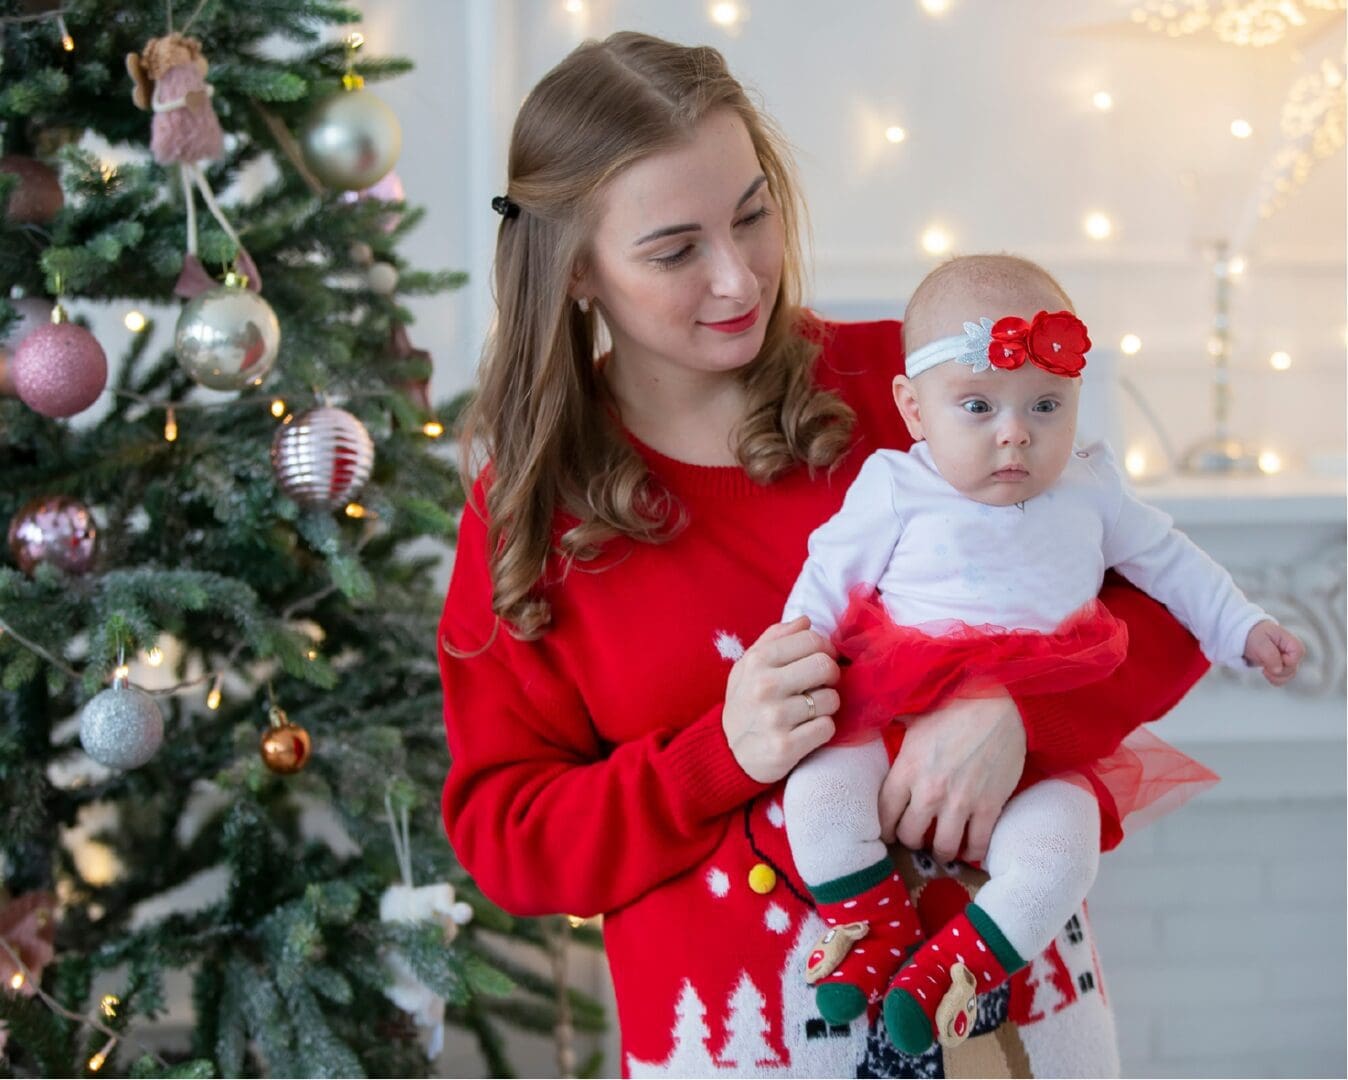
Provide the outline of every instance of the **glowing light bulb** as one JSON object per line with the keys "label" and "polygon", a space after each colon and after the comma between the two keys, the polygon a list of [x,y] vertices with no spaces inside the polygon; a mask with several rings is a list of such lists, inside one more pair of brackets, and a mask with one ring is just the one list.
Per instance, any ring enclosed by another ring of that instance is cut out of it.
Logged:
{"label": "glowing light bulb", "polygon": [[944,228],[938,225],[931,225],[921,235],[921,245],[928,254],[935,255],[941,255],[950,251],[953,243],[952,237]]}
{"label": "glowing light bulb", "polygon": [[286,413],[286,404],[283,400],[278,398],[272,401],[270,407],[271,414],[276,418],[280,419]]}
{"label": "glowing light bulb", "polygon": [[1114,100],[1112,96],[1108,91],[1101,90],[1094,93],[1091,100],[1094,107],[1101,111],[1108,111],[1112,109],[1114,104]]}
{"label": "glowing light bulb", "polygon": [[1147,465],[1147,458],[1144,450],[1139,447],[1135,447],[1128,450],[1125,456],[1124,463],[1126,472],[1131,476],[1136,477],[1143,475],[1146,471]]}
{"label": "glowing light bulb", "polygon": [[886,128],[885,136],[888,141],[893,144],[902,143],[906,138],[906,131],[902,126],[895,125]]}
{"label": "glowing light bulb", "polygon": [[1245,139],[1250,137],[1253,133],[1253,127],[1248,121],[1242,118],[1237,118],[1230,123],[1230,131],[1233,136],[1240,139]]}
{"label": "glowing light bulb", "polygon": [[1239,276],[1243,274],[1248,266],[1245,257],[1241,255],[1235,255],[1228,261],[1228,273],[1232,276]]}
{"label": "glowing light bulb", "polygon": [[221,684],[222,676],[217,676],[213,685],[206,699],[207,708],[213,711],[218,710],[221,704],[222,697],[221,692]]}
{"label": "glowing light bulb", "polygon": [[728,0],[722,0],[722,2],[713,3],[709,10],[709,16],[714,23],[720,26],[728,28],[733,27],[741,21],[743,14],[739,5]]}
{"label": "glowing light bulb", "polygon": [[308,660],[312,661],[316,659],[318,655],[318,653],[316,649],[311,648],[306,651],[306,656]]}
{"label": "glowing light bulb", "polygon": [[147,663],[153,667],[157,667],[162,664],[164,657],[163,651],[156,645],[146,651],[145,658]]}
{"label": "glowing light bulb", "polygon": [[22,988],[25,982],[25,976],[20,972],[16,972],[11,978],[9,982],[10,988],[16,991]]}
{"label": "glowing light bulb", "polygon": [[365,39],[362,33],[358,31],[353,31],[346,37],[346,42],[349,47],[353,49],[359,49],[365,43]]}
{"label": "glowing light bulb", "polygon": [[87,1064],[88,1070],[92,1072],[98,1072],[106,1062],[106,1056],[100,1051],[91,1057]]}
{"label": "glowing light bulb", "polygon": [[360,519],[365,517],[367,512],[361,504],[354,502],[346,504],[345,511],[346,515],[354,519]]}
{"label": "glowing light bulb", "polygon": [[175,413],[173,408],[169,407],[166,412],[164,431],[164,439],[169,442],[173,442],[177,440],[179,432]]}
{"label": "glowing light bulb", "polygon": [[584,12],[584,4],[583,0],[565,0],[563,7],[567,14],[578,15]]}
{"label": "glowing light bulb", "polygon": [[950,7],[950,0],[919,0],[921,8],[928,14],[934,16],[941,16],[948,12]]}
{"label": "glowing light bulb", "polygon": [[123,322],[127,329],[135,333],[138,333],[144,330],[147,324],[147,320],[143,313],[138,310],[132,309],[125,314]]}
{"label": "glowing light bulb", "polygon": [[1113,224],[1109,217],[1101,211],[1088,214],[1083,223],[1084,230],[1089,237],[1096,240],[1102,240],[1108,238],[1113,233]]}
{"label": "glowing light bulb", "polygon": [[1292,359],[1289,353],[1285,351],[1279,350],[1271,354],[1269,358],[1269,364],[1274,370],[1281,371],[1286,371],[1292,366]]}
{"label": "glowing light bulb", "polygon": [[100,1008],[105,1017],[112,1018],[116,1018],[117,1008],[120,1004],[120,1000],[116,995],[110,994],[105,994],[100,1001]]}
{"label": "glowing light bulb", "polygon": [[443,425],[438,421],[427,421],[423,426],[422,431],[427,437],[434,438],[438,438],[442,436],[445,430]]}
{"label": "glowing light bulb", "polygon": [[569,924],[573,929],[577,929],[581,927],[585,924],[585,918],[573,915],[568,915],[567,918]]}
{"label": "glowing light bulb", "polygon": [[1216,335],[1213,335],[1208,338],[1207,345],[1207,351],[1210,356],[1218,357],[1224,354],[1225,350],[1225,345],[1222,338]]}
{"label": "glowing light bulb", "polygon": [[73,52],[75,48],[75,42],[72,36],[67,32],[62,35],[61,43],[64,51]]}
{"label": "glowing light bulb", "polygon": [[115,679],[128,679],[130,674],[130,670],[129,666],[125,664],[121,664],[116,667],[113,673]]}
{"label": "glowing light bulb", "polygon": [[1123,336],[1120,340],[1119,346],[1121,351],[1126,355],[1134,355],[1138,353],[1142,346],[1141,340],[1136,334],[1128,333]]}
{"label": "glowing light bulb", "polygon": [[1260,452],[1257,460],[1260,471],[1271,476],[1281,471],[1283,467],[1283,462],[1280,455],[1274,450],[1268,449]]}

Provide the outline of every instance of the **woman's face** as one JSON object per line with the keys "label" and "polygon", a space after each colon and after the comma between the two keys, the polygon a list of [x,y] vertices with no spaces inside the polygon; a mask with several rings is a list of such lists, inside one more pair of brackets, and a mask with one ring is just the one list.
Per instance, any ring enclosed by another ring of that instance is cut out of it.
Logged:
{"label": "woman's face", "polygon": [[612,179],[602,194],[597,229],[571,295],[591,298],[607,324],[613,340],[615,363],[653,379],[684,373],[724,373],[750,363],[759,352],[781,280],[784,252],[783,224],[744,122],[732,111],[722,109],[707,115],[686,144],[643,158]]}

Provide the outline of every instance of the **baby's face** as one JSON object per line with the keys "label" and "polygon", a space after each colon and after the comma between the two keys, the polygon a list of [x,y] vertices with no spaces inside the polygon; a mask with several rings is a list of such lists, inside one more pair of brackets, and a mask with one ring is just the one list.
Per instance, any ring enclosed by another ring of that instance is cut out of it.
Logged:
{"label": "baby's face", "polygon": [[987,505],[1006,506],[1034,498],[1056,482],[1070,458],[1076,431],[1081,379],[1054,375],[1029,362],[1014,370],[989,369],[979,374],[955,360],[940,363],[911,380],[901,375],[895,382],[896,401],[915,438],[924,438],[940,474],[963,495]]}

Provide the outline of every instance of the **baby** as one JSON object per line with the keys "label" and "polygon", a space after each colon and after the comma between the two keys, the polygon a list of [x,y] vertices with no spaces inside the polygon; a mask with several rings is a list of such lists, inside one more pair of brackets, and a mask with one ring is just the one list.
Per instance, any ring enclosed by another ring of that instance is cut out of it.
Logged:
{"label": "baby", "polygon": [[977,999],[1045,949],[1083,900],[1095,876],[1100,850],[1116,846],[1131,815],[1147,807],[1168,809],[1216,777],[1192,760],[1140,729],[1114,754],[1087,769],[1030,784],[1008,801],[993,830],[984,866],[991,878],[968,908],[923,945],[917,915],[881,839],[877,802],[889,764],[885,731],[954,697],[1067,689],[1108,676],[1126,653],[1126,630],[1096,598],[1109,567],[1169,607],[1216,664],[1259,667],[1275,686],[1293,677],[1304,652],[1301,642],[1244,597],[1227,572],[1172,527],[1170,517],[1132,497],[1107,446],[1074,446],[1082,370],[1091,341],[1059,284],[1038,265],[1010,256],[973,256],[945,262],[918,286],[905,313],[906,374],[894,378],[894,401],[916,444],[907,452],[878,450],[864,463],[839,512],[810,537],[808,559],[785,607],[785,621],[805,614],[846,660],[835,738],[796,767],[785,790],[786,825],[795,861],[829,930],[807,963],[820,1014],[831,1023],[847,1023],[881,998],[890,1041],[908,1054],[961,1043],[971,1030]]}

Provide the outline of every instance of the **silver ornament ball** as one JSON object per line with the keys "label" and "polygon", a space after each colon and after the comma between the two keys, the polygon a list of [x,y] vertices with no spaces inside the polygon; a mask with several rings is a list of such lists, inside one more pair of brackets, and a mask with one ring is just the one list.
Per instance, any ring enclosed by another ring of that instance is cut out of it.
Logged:
{"label": "silver ornament ball", "polygon": [[175,338],[175,352],[180,363],[197,383],[216,390],[238,390],[261,383],[275,363],[280,343],[280,326],[274,311],[261,296],[240,285],[228,282],[199,295],[185,305],[178,321]]}
{"label": "silver ornament ball", "polygon": [[391,295],[396,291],[399,279],[398,269],[388,262],[376,262],[367,270],[367,281],[371,290],[377,294],[386,296]]}
{"label": "silver ornament ball", "polygon": [[391,107],[367,90],[334,93],[318,105],[304,127],[300,140],[306,164],[327,187],[342,190],[358,190],[372,186],[394,167],[401,149],[401,128],[397,115]]}
{"label": "silver ornament ball", "polygon": [[278,430],[273,442],[271,454],[274,472],[281,490],[305,507],[330,510],[343,506],[355,498],[370,476],[374,459],[374,446],[370,434],[360,420],[344,409],[324,405],[301,414]]}
{"label": "silver ornament ball", "polygon": [[85,705],[80,722],[80,739],[85,750],[92,759],[109,768],[123,770],[134,769],[148,762],[159,749],[163,738],[163,717],[159,707],[152,697],[118,679],[111,688],[103,690]]}

